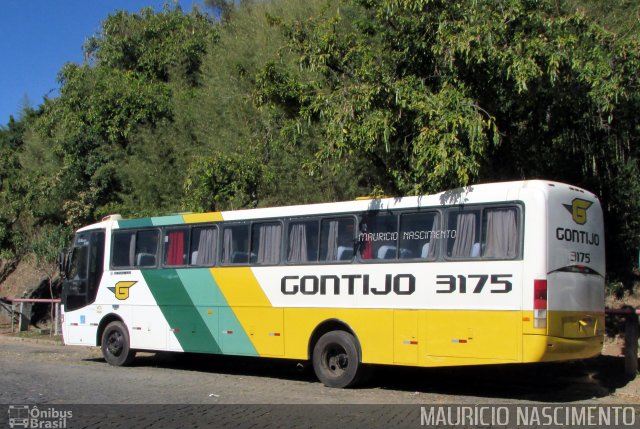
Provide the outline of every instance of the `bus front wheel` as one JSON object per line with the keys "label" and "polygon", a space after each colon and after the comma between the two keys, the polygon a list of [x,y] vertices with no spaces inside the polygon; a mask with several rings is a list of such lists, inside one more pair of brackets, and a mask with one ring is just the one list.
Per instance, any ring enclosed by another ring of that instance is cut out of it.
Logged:
{"label": "bus front wheel", "polygon": [[126,366],[132,363],[135,357],[135,351],[130,349],[130,344],[128,331],[125,325],[119,321],[113,321],[107,325],[102,335],[101,348],[104,359],[110,364],[116,366]]}
{"label": "bus front wheel", "polygon": [[330,331],[321,336],[314,347],[313,354],[313,367],[316,375],[321,382],[327,387],[340,388],[351,387],[357,384],[362,373],[362,367],[355,337],[349,333],[344,331]]}

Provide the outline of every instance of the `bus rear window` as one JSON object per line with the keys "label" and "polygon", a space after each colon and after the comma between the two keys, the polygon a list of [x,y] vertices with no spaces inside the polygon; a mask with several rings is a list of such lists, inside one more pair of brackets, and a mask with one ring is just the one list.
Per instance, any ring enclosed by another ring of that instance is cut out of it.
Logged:
{"label": "bus rear window", "polygon": [[519,237],[517,207],[491,207],[489,208],[476,208],[461,210],[450,210],[448,216],[447,257],[454,259],[473,259],[477,258],[494,259],[515,259],[518,255],[518,243]]}
{"label": "bus rear window", "polygon": [[512,259],[516,257],[518,252],[517,212],[515,208],[494,208],[485,210],[483,218],[483,243],[482,256],[487,258],[504,259]]}

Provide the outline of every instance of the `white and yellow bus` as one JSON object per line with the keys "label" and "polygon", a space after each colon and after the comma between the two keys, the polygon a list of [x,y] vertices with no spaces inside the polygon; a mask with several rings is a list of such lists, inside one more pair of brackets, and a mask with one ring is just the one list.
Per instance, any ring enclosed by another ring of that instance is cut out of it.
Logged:
{"label": "white and yellow bus", "polygon": [[114,215],[77,231],[64,268],[63,301],[65,344],[101,347],[105,360],[112,365],[129,365],[138,350],[212,353],[311,360],[317,377],[328,387],[346,387],[357,383],[365,364],[406,365],[423,367],[573,360],[595,356],[601,352],[604,330],[605,261],[602,211],[597,197],[588,191],[560,183],[536,180],[476,185],[429,196],[360,200],[345,202],[129,219]]}

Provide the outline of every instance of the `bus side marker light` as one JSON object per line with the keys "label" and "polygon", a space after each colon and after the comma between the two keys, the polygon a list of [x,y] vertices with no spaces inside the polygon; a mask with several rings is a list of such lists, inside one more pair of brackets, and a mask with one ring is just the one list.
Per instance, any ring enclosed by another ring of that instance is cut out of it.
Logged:
{"label": "bus side marker light", "polygon": [[233,331],[231,330],[225,330],[221,332],[224,334],[229,334],[229,335],[233,334]]}
{"label": "bus side marker light", "polygon": [[282,335],[278,332],[271,332],[267,335],[271,336],[275,336],[278,337]]}
{"label": "bus side marker light", "polygon": [[451,342],[454,343],[467,343],[467,340],[465,339],[452,339]]}
{"label": "bus side marker light", "polygon": [[208,315],[209,313],[209,315],[213,313],[213,311],[209,309],[207,312]]}
{"label": "bus side marker light", "polygon": [[418,343],[418,341],[414,340],[405,340],[404,339],[403,344],[412,345],[417,345]]}

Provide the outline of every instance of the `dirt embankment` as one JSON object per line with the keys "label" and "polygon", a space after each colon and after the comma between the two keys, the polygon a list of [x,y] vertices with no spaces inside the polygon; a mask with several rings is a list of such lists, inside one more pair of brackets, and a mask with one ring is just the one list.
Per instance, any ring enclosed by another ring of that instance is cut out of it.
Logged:
{"label": "dirt embankment", "polygon": [[[49,287],[49,279],[46,273],[55,273],[55,266],[42,266],[29,259],[24,259],[20,262],[0,261],[0,299],[9,306],[4,305],[0,312],[0,330],[6,330],[7,326],[11,327],[10,320],[10,313],[2,309],[10,308],[10,302],[4,298],[51,298],[52,294]],[[50,318],[50,313],[48,304],[34,304],[31,314],[31,323],[35,326],[47,323]],[[53,298],[60,298],[59,285],[53,288]]]}
{"label": "dirt embankment", "polygon": [[0,279],[0,297],[17,298],[29,298],[34,296],[44,284],[48,289],[48,278],[46,273],[51,273],[55,272],[54,267],[50,266],[43,267],[41,264],[37,264],[31,260],[27,259],[16,263],[14,270],[3,279]]}

